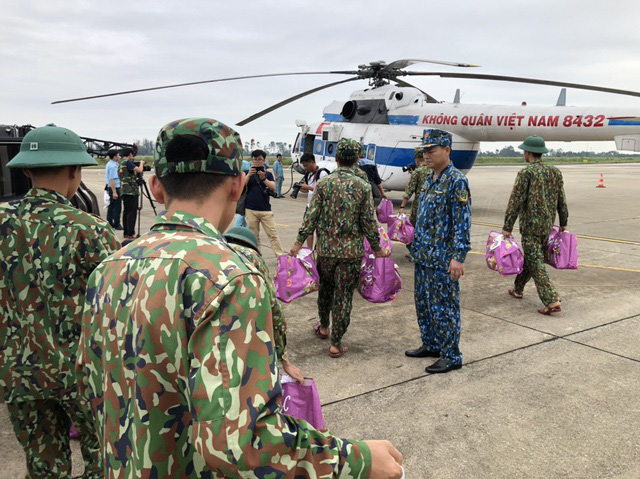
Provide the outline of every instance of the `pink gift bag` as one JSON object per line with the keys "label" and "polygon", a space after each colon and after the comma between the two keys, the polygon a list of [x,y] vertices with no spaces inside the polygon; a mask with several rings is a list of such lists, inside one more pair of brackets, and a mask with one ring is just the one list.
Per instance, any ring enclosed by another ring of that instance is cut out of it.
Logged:
{"label": "pink gift bag", "polygon": [[505,239],[502,234],[492,231],[489,235],[486,246],[486,250],[485,257],[488,267],[493,270],[498,271],[501,276],[505,276],[522,273],[524,264],[524,254],[512,235],[509,239]]}
{"label": "pink gift bag", "polygon": [[578,269],[578,259],[577,236],[566,231],[560,233],[559,227],[554,226],[548,240],[547,250],[545,253],[545,262],[553,267],[557,269]]}
{"label": "pink gift bag", "polygon": [[393,216],[393,205],[391,201],[383,198],[377,208],[377,217],[379,222],[384,223],[388,223],[391,219],[392,214]]}
{"label": "pink gift bag", "polygon": [[287,376],[283,376],[281,381],[283,389],[281,412],[297,419],[306,421],[316,429],[320,430],[325,429],[323,416],[319,397],[314,379],[305,378],[305,382],[301,385],[291,378]]}
{"label": "pink gift bag", "polygon": [[[380,241],[380,246],[382,250],[390,254],[392,251],[392,244],[387,233],[381,224],[378,229]],[[371,254],[373,254],[373,251],[366,237],[364,237],[364,249],[365,253],[364,256],[366,257]]]}
{"label": "pink gift bag", "polygon": [[402,215],[393,216],[389,224],[388,233],[389,238],[392,240],[398,241],[406,245],[410,244],[413,240],[414,236],[414,226],[410,222],[406,214],[400,214]]}
{"label": "pink gift bag", "polygon": [[283,255],[278,258],[278,267],[275,281],[276,293],[276,297],[283,302],[288,303],[295,299],[315,291],[319,290],[319,276],[313,255],[313,251],[307,248],[301,248],[296,257],[288,255]]}
{"label": "pink gift bag", "polygon": [[383,303],[395,300],[397,294],[400,290],[402,285],[402,280],[397,267],[392,257],[377,258],[372,254],[367,256],[363,260],[358,287],[358,291],[365,300],[375,303]]}

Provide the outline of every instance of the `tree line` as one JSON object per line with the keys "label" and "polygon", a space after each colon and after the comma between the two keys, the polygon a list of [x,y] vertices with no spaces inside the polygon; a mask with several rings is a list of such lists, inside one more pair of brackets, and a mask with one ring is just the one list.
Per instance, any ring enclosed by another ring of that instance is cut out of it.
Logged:
{"label": "tree line", "polygon": [[[636,153],[624,153],[614,150],[604,152],[582,151],[565,151],[561,149],[550,149],[550,152],[545,156],[556,157],[581,158],[598,157],[608,158],[615,157],[633,157],[639,155]],[[523,153],[519,150],[517,150],[512,146],[508,146],[501,149],[496,149],[492,151],[480,151],[478,156],[485,157],[508,158],[521,157]]]}
{"label": "tree line", "polygon": [[[290,157],[292,145],[285,142],[279,142],[273,141],[262,143],[253,139],[249,141],[245,141],[243,147],[243,155],[250,155],[251,151],[258,149],[265,150],[269,156],[274,156],[279,153],[285,157]],[[138,145],[138,155],[145,156],[149,156],[153,155],[155,144],[155,142],[149,139],[143,139],[141,140],[134,140],[134,143]]]}

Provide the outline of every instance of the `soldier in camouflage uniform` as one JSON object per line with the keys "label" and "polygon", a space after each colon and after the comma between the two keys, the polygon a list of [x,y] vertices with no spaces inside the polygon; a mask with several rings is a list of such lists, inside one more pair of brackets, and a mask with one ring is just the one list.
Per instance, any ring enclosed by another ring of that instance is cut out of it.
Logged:
{"label": "soldier in camouflage uniform", "polygon": [[358,283],[364,250],[363,243],[363,234],[367,238],[378,258],[388,255],[381,250],[370,185],[357,176],[354,169],[359,169],[355,165],[362,151],[362,145],[355,140],[343,138],[338,142],[336,154],[338,168],[321,182],[319,182],[290,255],[295,256],[308,236],[316,232],[318,236],[317,253],[317,262],[320,284],[318,303],[320,322],[316,327],[316,334],[325,340],[329,335],[330,313],[333,318],[329,354],[335,358],[342,356],[346,350],[342,343],[342,338],[349,325],[353,293]]}
{"label": "soldier in camouflage uniform", "polygon": [[135,166],[133,150],[130,148],[124,148],[121,152],[122,157],[119,169],[119,174],[121,181],[121,192],[123,207],[123,234],[125,239],[133,239],[136,235],[135,228],[138,210],[138,205],[140,194],[140,189],[137,182],[136,175],[144,172],[144,161],[140,161],[138,165]]}
{"label": "soldier in camouflage uniform", "polygon": [[304,377],[301,371],[289,361],[286,334],[287,326],[286,322],[280,301],[276,297],[275,285],[270,270],[262,257],[260,256],[257,238],[251,230],[245,227],[233,227],[224,233],[224,238],[232,245],[234,250],[242,254],[255,266],[265,279],[265,284],[268,290],[271,301],[271,306],[274,328],[274,339],[277,359],[279,359],[286,374],[298,381],[300,384],[304,384]]}
{"label": "soldier in camouflage uniform", "polygon": [[74,366],[80,333],[82,308],[89,274],[104,259],[119,248],[118,240],[107,222],[73,207],[70,201],[81,182],[81,166],[98,164],[87,153],[82,140],[72,131],[51,125],[30,131],[25,137],[18,155],[7,164],[11,168],[21,168],[32,181],[33,188],[21,199],[0,205],[0,318],[0,402],[6,402],[15,433],[26,454],[28,474],[32,478],[70,478],[72,469],[69,430],[73,421],[80,436],[82,454],[85,462],[84,478],[102,478],[102,464],[96,428],[89,405],[78,393]]}
{"label": "soldier in camouflage uniform", "polygon": [[85,387],[98,421],[105,459],[105,477],[110,478],[298,478],[342,477],[357,478],[376,477],[379,460],[384,471],[394,471],[378,477],[400,477],[400,468],[391,455],[401,458],[389,443],[340,439],[327,432],[321,432],[280,412],[282,391],[275,354],[272,303],[264,277],[247,258],[233,250],[220,233],[230,224],[244,185],[241,138],[235,131],[214,119],[198,118],[173,121],[161,129],[155,147],[155,175],[148,180],[151,193],[169,209],[158,216],[151,230],[102,263],[90,277],[84,313],[78,368],[84,372]]}
{"label": "soldier in camouflage uniform", "polygon": [[402,214],[407,204],[409,199],[414,198],[409,219],[410,223],[415,226],[417,217],[417,212],[420,194],[429,174],[430,176],[431,170],[424,164],[423,153],[423,148],[420,147],[415,150],[414,156],[417,167],[412,173],[409,181],[405,189],[399,213]]}
{"label": "soldier in camouflage uniform", "polygon": [[408,357],[439,357],[438,361],[425,369],[430,373],[443,373],[462,367],[462,355],[459,349],[460,329],[459,285],[458,281],[464,273],[464,262],[470,247],[471,200],[467,178],[451,164],[450,156],[452,137],[447,131],[431,129],[424,132],[423,144],[425,163],[432,171],[427,177],[420,195],[414,239],[411,245],[411,256],[415,264],[415,299],[417,316],[423,343],[418,349],[405,351]]}
{"label": "soldier in camouflage uniform", "polygon": [[510,237],[516,218],[520,217],[519,223],[522,236],[522,244],[525,261],[523,272],[516,277],[513,289],[509,290],[509,294],[518,299],[522,298],[525,285],[533,277],[539,296],[545,307],[537,312],[546,315],[561,311],[561,302],[557,291],[551,282],[545,268],[544,253],[547,247],[548,237],[552,230],[554,219],[558,212],[561,232],[565,230],[568,222],[568,210],[564,191],[562,174],[557,168],[542,163],[541,156],[548,151],[542,138],[535,136],[530,136],[518,147],[524,151],[524,156],[527,166],[518,173],[505,215],[503,234],[506,238]]}

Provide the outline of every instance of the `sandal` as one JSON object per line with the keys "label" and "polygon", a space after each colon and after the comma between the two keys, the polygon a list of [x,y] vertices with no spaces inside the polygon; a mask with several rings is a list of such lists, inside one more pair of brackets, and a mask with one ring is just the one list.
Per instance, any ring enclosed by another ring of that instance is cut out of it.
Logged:
{"label": "sandal", "polygon": [[345,345],[338,346],[339,350],[338,352],[332,352],[329,348],[329,356],[334,359],[343,356],[348,349],[349,348]]}
{"label": "sandal", "polygon": [[329,338],[329,334],[325,334],[320,331],[321,329],[321,324],[319,321],[313,328],[316,336],[320,339],[325,340]]}
{"label": "sandal", "polygon": [[540,310],[537,312],[543,315],[551,315],[552,313],[561,312],[561,307],[559,304],[558,306],[550,307],[546,307]]}
{"label": "sandal", "polygon": [[509,289],[508,292],[511,296],[517,299],[521,299],[523,298],[523,294],[516,293],[516,291],[512,289]]}

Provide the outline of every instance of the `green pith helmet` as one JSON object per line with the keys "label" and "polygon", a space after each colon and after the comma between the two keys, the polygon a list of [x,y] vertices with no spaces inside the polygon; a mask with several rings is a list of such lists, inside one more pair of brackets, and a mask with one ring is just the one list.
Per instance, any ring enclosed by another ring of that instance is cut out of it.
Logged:
{"label": "green pith helmet", "polygon": [[6,165],[11,168],[29,168],[58,167],[76,165],[86,166],[97,165],[97,161],[88,154],[85,145],[77,134],[65,128],[58,127],[53,124],[48,125],[32,130],[25,135],[20,147],[20,152]]}
{"label": "green pith helmet", "polygon": [[522,144],[518,148],[522,150],[534,153],[543,154],[547,153],[550,151],[546,148],[544,139],[538,136],[534,135],[526,138]]}
{"label": "green pith helmet", "polygon": [[245,227],[233,227],[224,233],[224,237],[228,241],[232,243],[236,243],[240,242],[242,245],[250,247],[257,251],[258,251],[258,243],[256,235],[249,229]]}

